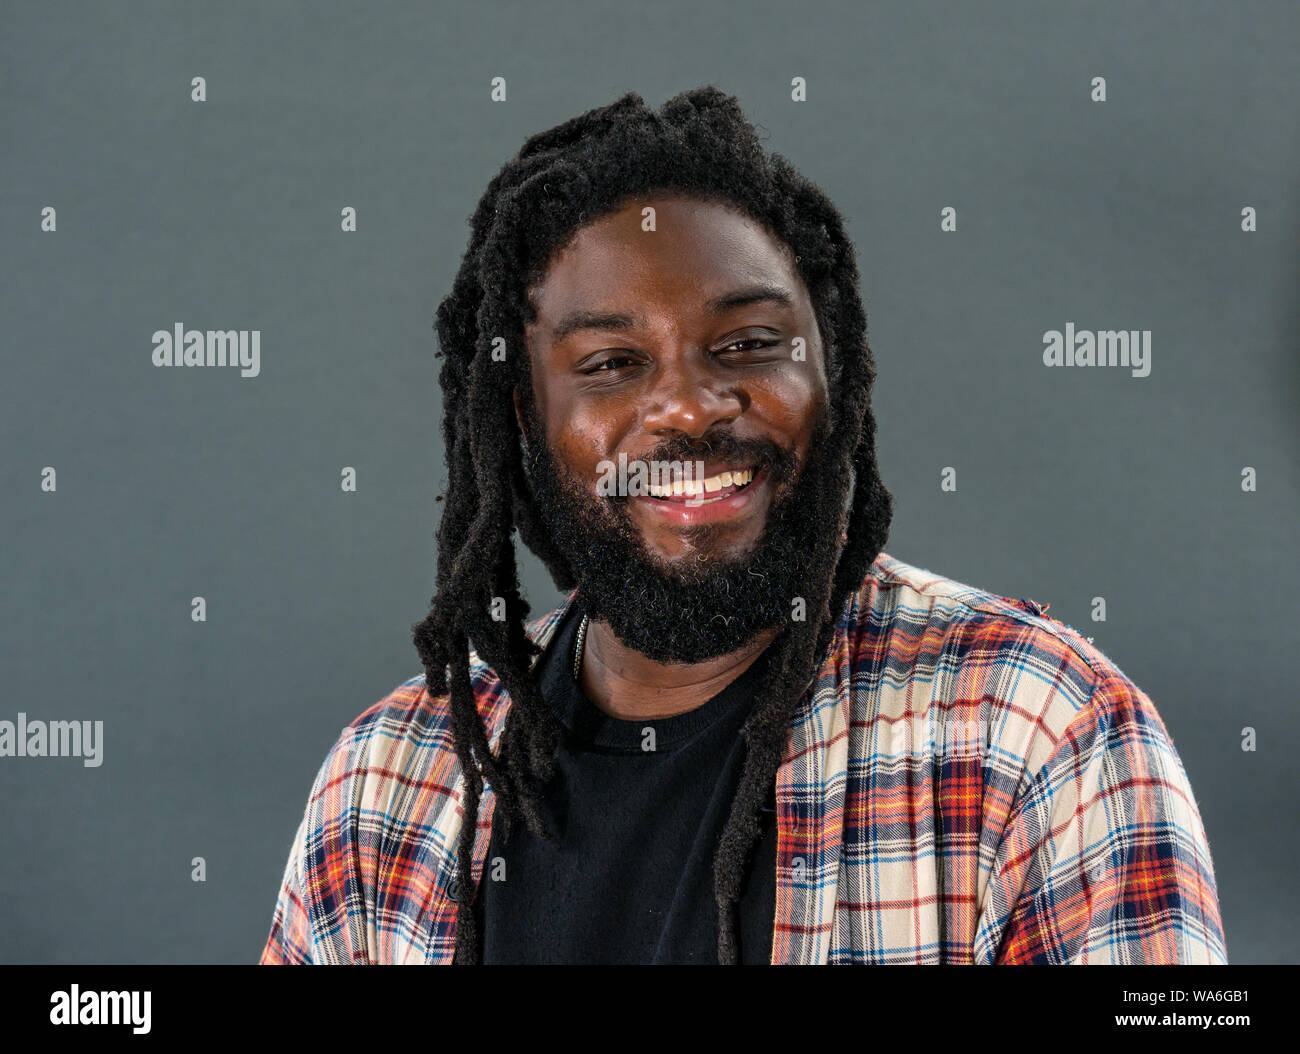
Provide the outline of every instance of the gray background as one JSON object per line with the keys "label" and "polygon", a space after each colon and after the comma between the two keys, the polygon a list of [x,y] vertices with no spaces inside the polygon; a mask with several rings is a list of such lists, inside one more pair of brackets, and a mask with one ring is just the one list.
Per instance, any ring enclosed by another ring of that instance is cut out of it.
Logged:
{"label": "gray background", "polygon": [[[662,0],[635,11],[599,4],[4,4],[0,12],[0,315],[3,325],[1,718],[104,720],[104,765],[94,770],[71,758],[0,758],[0,960],[51,962],[252,962],[261,953],[289,845],[316,770],[341,727],[420,669],[408,628],[428,610],[443,466],[432,318],[466,246],[466,221],[489,179],[527,136],[634,89],[652,104],[706,82],[735,94],[767,138],[838,203],[857,246],[877,380],[880,468],[898,504],[887,553],[1010,597],[1030,596],[1090,636],[1154,699],[1189,773],[1210,839],[1231,962],[1296,961],[1296,524],[1300,516],[1296,98],[1300,16],[1294,3],[703,4]],[[1152,329],[1152,372],[1044,368],[1041,335],[1070,321],[1081,329]],[[151,366],[153,330],[261,329],[262,374]],[[525,585],[538,612],[559,595],[529,553]],[[507,77],[508,102],[489,101],[490,78]],[[39,231],[44,205],[58,208],[58,233]],[[208,78],[208,102],[190,102],[192,76]],[[343,206],[357,207],[359,232],[339,231]],[[938,230],[943,206],[958,208],[958,232]],[[789,101],[794,75],[808,77],[808,102]],[[1107,77],[1109,102],[1089,101],[1094,75]],[[1108,622],[1090,622],[1092,596],[1107,597]],[[340,491],[342,466],[358,468],[358,492]],[[958,492],[940,492],[942,467],[958,468]],[[1258,209],[1258,232],[1240,231],[1242,206]],[[58,493],[40,491],[43,466],[57,467]],[[207,597],[208,622],[190,621],[193,595]],[[1244,465],[1258,470],[1258,492],[1240,490]],[[190,881],[193,856],[207,859],[207,882]],[[1257,729],[1258,750],[1242,752],[1242,727]]]}

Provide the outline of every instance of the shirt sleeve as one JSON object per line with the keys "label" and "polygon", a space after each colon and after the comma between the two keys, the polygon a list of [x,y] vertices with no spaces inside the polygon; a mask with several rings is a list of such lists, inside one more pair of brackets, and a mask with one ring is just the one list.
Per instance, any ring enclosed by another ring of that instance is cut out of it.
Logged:
{"label": "shirt sleeve", "polygon": [[345,727],[320,766],[310,790],[304,813],[291,845],[276,903],[269,935],[259,960],[260,965],[317,964],[331,962],[331,954],[338,955],[338,947],[324,947],[319,937],[337,942],[344,940],[337,925],[324,926],[319,934],[314,931],[309,906],[314,905],[321,920],[337,918],[337,905],[331,897],[334,891],[330,875],[344,869],[348,857],[338,851],[349,828],[348,795],[343,789],[355,758],[355,735],[352,726]]}
{"label": "shirt sleeve", "polygon": [[259,959],[259,965],[293,965],[312,964],[310,921],[304,895],[303,846],[308,831],[310,807],[304,815],[293,841],[277,899],[269,936]]}
{"label": "shirt sleeve", "polygon": [[1185,769],[1150,699],[1122,675],[1102,676],[1014,807],[997,853],[977,937],[977,961],[1007,964],[1225,964],[1227,959],[1209,844]]}

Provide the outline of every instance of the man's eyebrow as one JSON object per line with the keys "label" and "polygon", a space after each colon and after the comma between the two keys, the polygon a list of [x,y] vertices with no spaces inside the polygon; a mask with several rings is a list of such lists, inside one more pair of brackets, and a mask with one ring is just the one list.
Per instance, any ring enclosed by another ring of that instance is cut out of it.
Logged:
{"label": "man's eyebrow", "polygon": [[786,306],[794,306],[795,300],[793,292],[783,286],[760,284],[745,287],[712,299],[706,305],[706,310],[711,314],[720,314],[733,308],[761,302],[773,302]]}
{"label": "man's eyebrow", "polygon": [[[763,284],[747,286],[709,300],[704,307],[709,314],[718,315],[734,308],[762,302],[771,302],[789,307],[795,304],[794,294],[784,286]],[[637,320],[630,315],[616,312],[596,312],[585,310],[575,310],[563,316],[551,331],[551,340],[557,342],[578,331],[586,329],[629,330],[637,326]]]}
{"label": "man's eyebrow", "polygon": [[632,316],[619,313],[602,313],[583,310],[576,310],[565,315],[552,329],[551,340],[557,342],[578,331],[586,329],[626,330],[635,328],[637,322]]}

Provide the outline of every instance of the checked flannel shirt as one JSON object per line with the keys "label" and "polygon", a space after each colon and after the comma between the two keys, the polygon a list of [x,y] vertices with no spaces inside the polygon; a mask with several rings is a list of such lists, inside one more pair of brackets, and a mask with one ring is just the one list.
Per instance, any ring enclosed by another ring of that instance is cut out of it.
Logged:
{"label": "checked flannel shirt", "polygon": [[[778,839],[772,963],[1226,963],[1226,951],[1207,836],[1182,763],[1150,699],[1094,646],[1032,601],[1006,599],[881,555],[840,615],[832,646],[792,719],[788,750],[776,778]],[[458,920],[455,890],[463,781],[453,744],[446,695],[430,698],[422,674],[403,683],[345,728],[318,772],[288,858],[261,963],[450,963]],[[494,751],[511,701],[491,669],[472,654],[471,679]],[[473,882],[482,875],[495,799],[489,785],[484,792],[475,846]],[[556,609],[529,624],[528,634],[544,647],[574,596],[571,592]]]}

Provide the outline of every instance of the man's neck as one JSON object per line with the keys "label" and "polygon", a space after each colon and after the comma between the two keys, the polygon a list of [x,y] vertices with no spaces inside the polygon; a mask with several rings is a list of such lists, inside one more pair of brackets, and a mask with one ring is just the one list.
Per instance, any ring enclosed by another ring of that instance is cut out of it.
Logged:
{"label": "man's neck", "polygon": [[653,720],[667,718],[691,711],[706,703],[745,672],[779,633],[779,627],[765,631],[735,651],[697,664],[669,665],[655,661],[621,643],[606,623],[592,619],[587,629],[579,681],[583,693],[605,713],[622,720]]}

